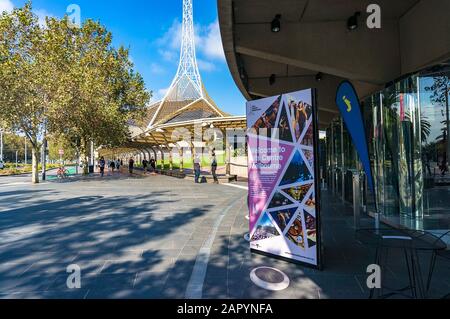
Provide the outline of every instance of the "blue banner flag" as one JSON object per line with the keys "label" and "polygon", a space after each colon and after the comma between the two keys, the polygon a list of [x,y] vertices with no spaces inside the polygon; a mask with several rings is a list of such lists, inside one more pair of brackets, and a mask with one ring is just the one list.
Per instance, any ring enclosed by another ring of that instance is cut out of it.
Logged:
{"label": "blue banner flag", "polygon": [[373,190],[373,179],[369,156],[365,128],[362,115],[358,96],[352,84],[348,81],[344,81],[339,85],[336,96],[336,103],[340,110],[341,115],[351,136],[366,174],[369,188]]}

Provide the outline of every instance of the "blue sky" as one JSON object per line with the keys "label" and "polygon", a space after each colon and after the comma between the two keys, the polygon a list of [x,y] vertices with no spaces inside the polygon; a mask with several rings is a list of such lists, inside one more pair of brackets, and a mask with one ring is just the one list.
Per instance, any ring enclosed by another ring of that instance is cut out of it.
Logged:
{"label": "blue sky", "polygon": [[[130,48],[130,56],[135,65],[136,70],[142,74],[148,88],[154,92],[154,99],[161,98],[171,82],[176,72],[179,57],[180,33],[182,14],[182,0],[166,0],[162,1],[152,0],[95,0],[33,0],[34,11],[41,17],[47,15],[63,17],[69,4],[76,4],[80,6],[82,20],[89,18],[99,21],[113,34],[115,47],[121,45]],[[223,53],[217,19],[217,2],[212,0],[194,0],[194,17],[196,33],[197,57],[201,75],[206,88],[210,95],[223,110],[234,115],[245,115],[245,100],[237,88],[229,72]],[[0,0],[0,10],[10,10],[12,6],[21,6],[27,1],[23,0]]]}

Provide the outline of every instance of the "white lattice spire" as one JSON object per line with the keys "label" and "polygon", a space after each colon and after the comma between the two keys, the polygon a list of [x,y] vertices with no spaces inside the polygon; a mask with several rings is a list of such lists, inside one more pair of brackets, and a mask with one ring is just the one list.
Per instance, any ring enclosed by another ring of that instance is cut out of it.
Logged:
{"label": "white lattice spire", "polygon": [[175,105],[171,102],[190,102],[199,100],[203,100],[215,110],[218,114],[223,114],[216,107],[206,92],[203,85],[198,67],[196,58],[195,37],[193,14],[193,0],[183,0],[182,40],[180,58],[178,69],[174,79],[164,98],[159,102],[159,106],[148,127],[150,128],[164,112],[161,110],[169,105]]}
{"label": "white lattice spire", "polygon": [[180,59],[177,73],[167,94],[165,99],[168,101],[176,101],[195,100],[203,97],[202,83],[197,63],[195,45],[195,37],[193,17],[193,7],[192,0],[183,0],[183,11],[182,34],[182,39]]}

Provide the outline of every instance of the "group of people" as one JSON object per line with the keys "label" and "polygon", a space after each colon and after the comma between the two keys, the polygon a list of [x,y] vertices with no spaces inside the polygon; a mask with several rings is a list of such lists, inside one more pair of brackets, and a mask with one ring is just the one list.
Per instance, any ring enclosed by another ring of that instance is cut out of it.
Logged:
{"label": "group of people", "polygon": [[280,98],[276,100],[270,108],[264,112],[261,116],[256,122],[253,127],[258,130],[258,129],[263,128],[270,129],[274,128],[278,113],[280,105],[281,100],[281,96]]}
{"label": "group of people", "polygon": [[[109,169],[113,174],[115,171],[120,172],[120,168],[124,166],[124,164],[123,159],[118,159],[110,160],[106,161],[104,157],[102,156],[99,161],[98,164],[101,176],[103,177],[105,172],[105,168],[109,168]],[[156,160],[152,157],[149,161],[145,159],[142,162],[142,166],[144,170],[145,173],[146,171],[147,173],[149,166],[151,170],[155,171],[156,169]],[[128,170],[130,174],[133,174],[135,167],[135,160],[131,157],[128,161]]]}
{"label": "group of people", "polygon": [[[99,159],[98,165],[102,178],[105,173],[105,169],[107,166],[112,173],[116,171],[120,172],[120,168],[124,165],[122,159],[107,160],[107,162],[103,156]],[[218,164],[216,155],[216,151],[214,148],[211,153],[211,173],[214,179],[214,183],[218,184],[217,168]],[[196,154],[194,159],[194,163],[195,183],[200,183],[201,169],[201,160],[198,154]],[[149,169],[154,172],[156,171],[156,164],[157,166],[156,159],[152,158],[148,161],[147,159],[142,160],[142,166],[145,174]],[[128,169],[130,174],[134,174],[133,173],[135,166],[135,162],[133,158],[130,158],[128,162]]]}
{"label": "group of people", "polygon": [[[219,183],[217,173],[217,165],[218,167],[217,159],[215,151],[215,149],[213,149],[211,153],[211,173],[213,177],[215,185]],[[195,183],[200,183],[199,178],[200,180],[201,170],[201,160],[198,154],[195,154],[194,159],[194,173],[195,177],[194,179]]]}
{"label": "group of people", "polygon": [[120,167],[123,166],[123,160],[119,159],[110,160],[106,161],[104,157],[102,156],[99,161],[98,164],[101,176],[103,177],[105,172],[105,168],[108,167],[111,172],[113,173],[117,170],[118,171],[120,171]]}
{"label": "group of people", "polygon": [[147,159],[142,160],[142,166],[144,170],[144,172],[148,172],[147,171],[150,165],[150,169],[154,172],[156,169],[156,161],[153,157],[149,160],[151,161],[145,160]]}

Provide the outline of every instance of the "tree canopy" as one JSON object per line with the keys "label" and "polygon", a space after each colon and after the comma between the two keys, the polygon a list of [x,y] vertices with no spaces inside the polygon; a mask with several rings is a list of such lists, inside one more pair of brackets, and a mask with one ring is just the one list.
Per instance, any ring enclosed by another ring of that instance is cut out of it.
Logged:
{"label": "tree canopy", "polygon": [[128,49],[121,47],[117,49],[112,46],[112,34],[98,22],[87,20],[79,28],[70,23],[67,16],[62,19],[47,18],[45,26],[40,25],[37,16],[33,13],[30,1],[21,8],[0,15],[0,122],[10,130],[23,132],[28,138],[33,148],[33,181],[37,183],[37,156],[42,139],[49,134],[66,139],[65,143],[77,149],[86,157],[91,140],[97,145],[115,146],[120,144],[129,137],[128,122],[133,119],[140,118],[152,94],[146,90],[141,74],[134,71]]}

